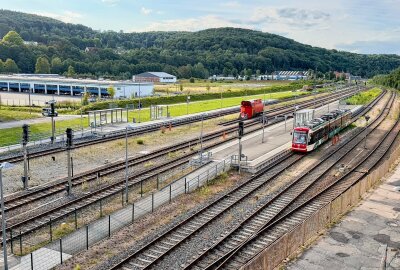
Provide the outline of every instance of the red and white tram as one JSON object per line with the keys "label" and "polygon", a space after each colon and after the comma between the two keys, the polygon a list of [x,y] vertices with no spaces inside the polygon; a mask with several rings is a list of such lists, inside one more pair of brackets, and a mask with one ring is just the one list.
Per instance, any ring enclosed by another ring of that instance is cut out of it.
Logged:
{"label": "red and white tram", "polygon": [[339,109],[323,115],[319,118],[314,119],[305,123],[304,125],[294,128],[292,140],[292,150],[299,152],[309,152],[315,149],[329,139],[333,137],[337,134],[350,123],[352,112],[346,109]]}

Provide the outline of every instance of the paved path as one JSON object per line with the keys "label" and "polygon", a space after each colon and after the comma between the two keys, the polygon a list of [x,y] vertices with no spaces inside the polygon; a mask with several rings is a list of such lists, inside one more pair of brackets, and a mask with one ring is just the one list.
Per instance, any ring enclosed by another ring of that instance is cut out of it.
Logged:
{"label": "paved path", "polygon": [[[372,193],[356,208],[348,215],[326,235],[313,246],[302,254],[300,258],[288,265],[287,269],[293,270],[302,269],[307,270],[328,269],[332,270],[361,269],[400,269],[400,166],[398,166],[395,172],[386,182],[382,184]],[[386,268],[381,268],[381,263],[387,246],[387,264]]]}

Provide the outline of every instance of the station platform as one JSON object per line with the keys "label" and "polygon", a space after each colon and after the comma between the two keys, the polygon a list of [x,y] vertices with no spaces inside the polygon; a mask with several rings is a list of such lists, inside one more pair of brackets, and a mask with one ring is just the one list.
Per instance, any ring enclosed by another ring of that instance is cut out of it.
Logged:
{"label": "station platform", "polygon": [[[293,119],[288,119],[285,124],[284,121],[265,128],[264,133],[264,142],[262,142],[263,131],[262,130],[246,135],[242,138],[242,153],[246,156],[246,160],[241,162],[242,168],[246,171],[253,173],[257,171],[262,163],[279,153],[288,149],[291,147],[291,133],[293,129]],[[234,141],[230,142],[211,150],[213,159],[218,161],[226,159],[234,155],[238,155],[239,147],[238,139]],[[340,103],[334,102],[328,105],[322,106],[315,109],[315,117],[316,117],[338,108]],[[354,109],[360,106],[350,106],[340,105],[340,109]]]}
{"label": "station platform", "polygon": [[400,269],[400,165],[395,169],[394,173],[375,190],[367,195],[366,199],[360,203],[360,205],[354,209],[339,223],[334,227],[315,244],[287,266],[288,270],[310,270],[329,269],[333,270],[360,269]]}

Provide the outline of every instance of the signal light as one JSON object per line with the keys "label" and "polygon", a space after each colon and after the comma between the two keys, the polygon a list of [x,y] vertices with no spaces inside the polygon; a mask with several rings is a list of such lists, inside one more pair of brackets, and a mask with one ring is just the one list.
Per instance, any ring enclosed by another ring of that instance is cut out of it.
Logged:
{"label": "signal light", "polygon": [[239,121],[239,125],[238,132],[239,139],[243,137],[244,133],[244,125],[243,121]]}
{"label": "signal light", "polygon": [[30,131],[29,130],[29,126],[26,124],[25,123],[22,127],[23,131],[22,138],[23,144],[26,145],[28,143],[29,139],[29,135]]}
{"label": "signal light", "polygon": [[72,139],[73,137],[72,130],[71,128],[67,128],[66,130],[66,134],[67,138],[66,143],[67,147],[71,147],[72,145]]}

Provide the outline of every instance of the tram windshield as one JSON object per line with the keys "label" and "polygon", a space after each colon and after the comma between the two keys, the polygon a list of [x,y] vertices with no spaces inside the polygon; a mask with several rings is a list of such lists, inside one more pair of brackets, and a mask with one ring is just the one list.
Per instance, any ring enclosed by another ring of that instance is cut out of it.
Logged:
{"label": "tram windshield", "polygon": [[305,132],[294,131],[293,138],[293,143],[298,144],[306,144],[307,142],[307,133]]}

